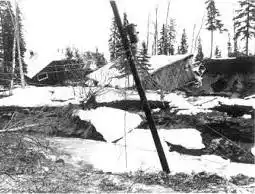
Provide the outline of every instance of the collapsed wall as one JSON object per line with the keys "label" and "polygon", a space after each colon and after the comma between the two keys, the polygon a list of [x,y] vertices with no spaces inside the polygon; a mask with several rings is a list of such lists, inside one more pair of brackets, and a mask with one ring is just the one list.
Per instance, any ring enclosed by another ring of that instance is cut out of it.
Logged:
{"label": "collapsed wall", "polygon": [[250,95],[255,93],[255,56],[250,56],[248,57],[229,58],[225,59],[205,59],[202,63],[205,68],[205,70],[202,81],[202,85],[200,89],[205,93],[208,94],[220,93],[224,95],[233,96],[237,97]]}

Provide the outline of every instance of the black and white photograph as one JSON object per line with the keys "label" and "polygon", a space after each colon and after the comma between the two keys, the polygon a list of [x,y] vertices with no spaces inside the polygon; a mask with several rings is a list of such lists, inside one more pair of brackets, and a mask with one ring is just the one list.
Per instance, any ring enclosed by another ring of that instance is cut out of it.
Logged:
{"label": "black and white photograph", "polygon": [[0,193],[251,193],[255,193],[255,0],[0,0]]}

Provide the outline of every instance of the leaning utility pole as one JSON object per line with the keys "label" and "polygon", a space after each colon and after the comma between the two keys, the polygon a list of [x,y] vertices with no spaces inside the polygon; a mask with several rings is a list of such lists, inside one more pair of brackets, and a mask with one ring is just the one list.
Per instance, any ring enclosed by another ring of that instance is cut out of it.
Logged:
{"label": "leaning utility pole", "polygon": [[146,115],[146,116],[153,138],[156,148],[161,164],[162,168],[166,173],[170,172],[167,161],[161,142],[156,128],[155,123],[152,116],[150,107],[148,103],[147,98],[142,86],[137,70],[135,66],[135,60],[131,49],[130,42],[127,35],[128,35],[126,30],[124,30],[120,17],[116,3],[114,0],[110,0],[111,7],[112,7],[116,22],[119,31],[121,36],[121,40],[125,51],[126,57],[130,66],[131,71],[133,75],[134,79],[140,98],[143,109]]}

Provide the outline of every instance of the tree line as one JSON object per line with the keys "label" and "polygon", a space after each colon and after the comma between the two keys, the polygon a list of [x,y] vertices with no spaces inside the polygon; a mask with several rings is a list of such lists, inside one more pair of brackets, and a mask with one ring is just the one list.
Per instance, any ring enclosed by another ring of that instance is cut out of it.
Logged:
{"label": "tree line", "polygon": [[[9,1],[0,1],[0,69],[1,77],[0,82],[6,85],[10,84],[10,80],[18,81],[21,79],[16,75],[20,74],[21,69],[19,67],[19,62],[23,63],[22,64],[22,69],[24,73],[27,73],[27,65],[25,64],[24,57],[26,50],[26,45],[24,39],[23,33],[22,16],[20,8],[17,4],[16,9],[14,9]],[[18,41],[14,39],[18,36]],[[13,65],[13,61],[16,63]],[[14,70],[13,68],[14,65]]]}
{"label": "tree line", "polygon": [[[228,33],[227,50],[229,57],[246,56],[253,54],[250,52],[250,45],[251,41],[254,41],[255,33],[255,0],[239,0],[239,9],[235,10],[235,14],[233,18],[233,32],[231,33],[230,29],[226,29],[224,24],[221,19],[221,15],[215,4],[215,0],[205,0],[206,18],[205,29],[209,31],[211,39],[210,42],[210,59],[214,56],[217,58],[222,58],[222,52],[215,38],[215,32]],[[168,15],[170,2],[169,1],[166,21],[162,25],[158,35],[158,20],[157,16],[158,12],[158,8],[155,9],[156,16],[154,24],[153,41],[151,51],[151,55],[167,55],[184,54],[188,53],[189,47],[188,42],[188,38],[185,27],[182,31],[180,40],[176,40],[177,34],[176,25],[177,21],[173,18],[168,18]],[[110,35],[109,44],[109,48],[111,61],[119,60],[120,64],[119,68],[124,72],[129,72],[125,68],[129,67],[124,65],[125,61],[119,34],[114,20],[113,18]],[[135,52],[139,59],[143,57],[146,58],[146,63],[139,61],[138,66],[149,68],[147,61],[148,61],[149,31],[147,34],[147,43],[143,42],[137,52]],[[196,41],[195,39],[196,51],[195,61],[199,61],[203,60],[204,56],[202,43],[203,41],[199,35]],[[124,27],[127,16],[124,13],[123,20]],[[245,46],[241,48],[243,41]],[[233,34],[232,39],[230,34]],[[214,41],[217,44],[214,46]]]}

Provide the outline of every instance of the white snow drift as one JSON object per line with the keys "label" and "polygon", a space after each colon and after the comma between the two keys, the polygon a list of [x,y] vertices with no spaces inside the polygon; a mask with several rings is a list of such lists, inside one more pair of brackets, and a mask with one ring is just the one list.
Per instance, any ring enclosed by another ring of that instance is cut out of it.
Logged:
{"label": "white snow drift", "polygon": [[[162,170],[157,153],[151,150],[138,149],[131,146],[124,147],[126,146],[105,142],[101,142],[90,140],[85,140],[73,138],[51,138],[48,140],[64,153],[61,157],[67,162],[77,166],[86,167],[91,167],[102,170],[106,172],[133,172],[139,170],[157,172]],[[230,162],[229,160],[225,160],[218,156],[212,155],[205,155],[201,157],[197,156],[193,156],[183,155],[176,152],[165,152],[171,173],[173,174],[181,172],[190,174],[202,172],[215,173],[221,176],[228,178],[235,175],[242,174],[253,177],[255,177],[255,164],[246,164]],[[140,137],[140,141],[143,141],[143,137]]]}
{"label": "white snow drift", "polygon": [[132,130],[139,125],[142,121],[141,117],[139,115],[131,113],[118,109],[104,107],[100,107],[95,109],[87,111],[81,110],[75,110],[73,114],[73,116],[79,116],[80,119],[83,120],[91,122],[95,127],[98,132],[103,135],[104,139],[108,142],[111,142],[123,137],[126,130],[126,132],[128,132]]}

